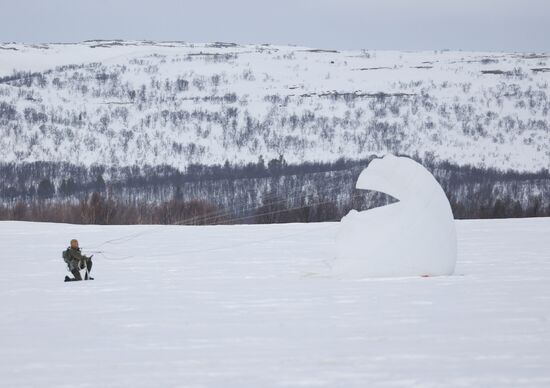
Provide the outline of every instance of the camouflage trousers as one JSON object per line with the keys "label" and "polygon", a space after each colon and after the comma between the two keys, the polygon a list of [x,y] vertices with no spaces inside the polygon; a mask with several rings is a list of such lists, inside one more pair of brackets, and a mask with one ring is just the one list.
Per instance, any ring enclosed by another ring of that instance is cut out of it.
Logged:
{"label": "camouflage trousers", "polygon": [[[78,265],[74,266],[70,266],[72,267],[71,272],[76,280],[82,280],[82,277],[79,270]],[[92,267],[92,263],[93,264],[91,260],[87,260],[86,263],[87,270],[87,274],[85,276],[85,280],[87,280],[88,279],[88,275],[91,271]]]}

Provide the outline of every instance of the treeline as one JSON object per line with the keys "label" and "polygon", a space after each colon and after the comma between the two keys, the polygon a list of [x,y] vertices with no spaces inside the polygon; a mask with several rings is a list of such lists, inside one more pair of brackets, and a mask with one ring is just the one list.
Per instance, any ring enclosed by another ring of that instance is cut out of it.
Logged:
{"label": "treeline", "polygon": [[0,220],[8,220],[81,224],[117,225],[138,224],[216,225],[223,224],[280,223],[297,222],[313,222],[334,221],[341,218],[340,212],[334,202],[330,200],[313,203],[302,202],[302,206],[291,207],[285,199],[268,199],[265,204],[258,207],[249,209],[248,215],[237,215],[230,209],[221,209],[215,205],[199,199],[187,201],[175,199],[158,204],[133,203],[133,204],[118,203],[95,192],[86,200],[82,200],[78,203],[33,202],[29,204],[18,202],[13,206],[0,206]]}
{"label": "treeline", "polygon": [[478,202],[471,198],[465,202],[458,202],[451,194],[446,194],[450,199],[451,206],[455,219],[487,219],[510,218],[543,217],[550,217],[550,204],[548,200],[544,200],[542,195],[531,197],[527,204],[523,204],[518,200],[514,200],[508,197],[504,198],[500,198],[491,201],[485,198]]}
{"label": "treeline", "polygon": [[[180,171],[168,166],[150,167],[107,168],[96,166],[88,168],[74,165],[39,162],[21,165],[7,164],[0,165],[2,180],[0,187],[0,219],[103,224],[168,224],[179,223],[202,224],[235,223],[315,222],[339,219],[351,209],[362,210],[392,202],[391,197],[378,193],[358,191],[353,188],[358,176],[372,158],[354,161],[341,159],[332,163],[307,163],[298,165],[288,164],[282,156],[266,163],[261,156],[257,162],[244,165],[190,165],[186,171]],[[432,157],[419,161],[430,169],[447,194],[456,218],[506,218],[550,216],[550,173],[546,170],[533,173],[487,169],[436,162]]]}
{"label": "treeline", "polygon": [[[267,161],[260,155],[257,162],[244,164],[232,164],[227,161],[222,165],[215,165],[190,164],[184,172],[168,165],[152,166],[106,167],[99,165],[93,165],[89,167],[57,162],[0,163],[0,202],[10,202],[43,199],[63,200],[73,198],[80,199],[88,197],[91,193],[109,191],[111,196],[120,199],[120,191],[133,190],[135,195],[130,195],[130,201],[138,199],[140,192],[151,187],[167,187],[170,199],[174,189],[198,183],[207,184],[212,181],[235,181],[255,179],[269,179],[285,177],[302,177],[303,184],[308,182],[312,176],[322,180],[336,173],[349,172],[348,179],[355,179],[375,156],[354,160],[341,158],[333,162],[306,162],[298,164],[287,163],[284,156]],[[550,173],[548,169],[532,172],[506,171],[493,168],[481,168],[469,165],[457,165],[446,161],[442,162],[438,161],[429,153],[422,158],[417,155],[410,156],[431,171],[442,186],[460,201],[464,189],[475,190],[485,197],[498,196],[516,198],[523,202],[522,196],[532,196],[537,193],[544,193],[550,184]],[[158,198],[152,198],[153,203],[168,200],[157,190]]]}
{"label": "treeline", "polygon": [[[247,224],[338,221],[352,209],[363,210],[392,200],[368,200],[365,196],[349,198],[343,206],[333,199],[326,198],[314,201],[301,200],[299,206],[293,205],[286,199],[274,198],[266,200],[264,204],[254,208],[249,208],[245,215],[237,214],[235,209],[223,209],[212,203],[198,199],[188,200],[174,199],[158,204],[132,203],[121,203],[105,197],[96,192],[86,200],[82,200],[78,203],[62,203],[37,201],[29,204],[18,202],[12,206],[0,206],[0,220],[9,220],[82,224],[118,225],[133,224],[169,224],[192,225]],[[492,206],[482,203],[471,203],[468,210],[464,204],[456,202],[451,196],[450,202],[455,218],[508,218],[531,217],[550,217],[550,206],[537,198],[528,206],[523,206],[517,201],[497,199]]]}
{"label": "treeline", "polygon": [[[256,163],[240,164],[232,164],[227,161],[222,165],[212,165],[190,164],[184,172],[168,165],[154,166],[136,166],[117,168],[94,165],[89,168],[68,163],[48,162],[16,163],[0,163],[0,176],[4,177],[0,185],[0,200],[5,202],[43,200],[47,199],[64,200],[68,198],[82,199],[88,197],[91,193],[109,191],[112,197],[120,197],[120,192],[130,189],[134,190],[131,200],[139,196],[139,191],[146,188],[167,186],[170,190],[197,182],[245,180],[263,178],[278,178],[284,176],[305,176],[317,173],[328,173],[365,167],[372,158],[357,160],[338,159],[334,162],[307,162],[299,164],[288,164],[282,154],[280,157],[266,162],[261,155]],[[167,199],[158,192],[158,198],[152,200],[159,203]]]}
{"label": "treeline", "polygon": [[175,200],[156,205],[118,203],[95,192],[86,200],[82,200],[77,203],[58,203],[51,201],[35,201],[30,203],[18,202],[13,206],[0,206],[0,219],[7,220],[66,223],[79,224],[98,224],[102,225],[119,224],[173,224],[178,223],[192,225],[216,224],[225,220],[223,216],[215,217],[209,217],[215,214],[222,214],[216,206],[200,200],[183,201]]}

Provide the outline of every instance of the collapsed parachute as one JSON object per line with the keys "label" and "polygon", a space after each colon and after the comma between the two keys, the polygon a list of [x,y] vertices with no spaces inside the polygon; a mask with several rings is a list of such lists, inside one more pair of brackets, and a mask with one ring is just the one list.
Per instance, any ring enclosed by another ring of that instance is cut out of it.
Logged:
{"label": "collapsed parachute", "polygon": [[360,175],[356,185],[356,189],[373,190],[388,194],[397,199],[396,203],[360,212],[353,210],[342,219],[336,243],[337,247],[337,258],[333,267],[335,273],[346,276],[363,277],[430,276],[453,274],[456,262],[456,233],[454,220],[451,208],[445,193],[430,172],[412,159],[388,155],[383,158],[373,160]]}

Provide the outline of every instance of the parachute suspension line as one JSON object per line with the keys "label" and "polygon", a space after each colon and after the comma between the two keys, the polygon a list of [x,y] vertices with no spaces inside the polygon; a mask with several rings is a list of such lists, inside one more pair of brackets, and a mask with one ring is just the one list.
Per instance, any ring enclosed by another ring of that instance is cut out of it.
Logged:
{"label": "parachute suspension line", "polygon": [[[137,232],[118,238],[107,240],[100,244],[92,247],[93,250],[107,244],[120,244],[128,241],[150,232],[152,233],[162,228],[167,225],[176,225],[187,224],[191,222],[204,222],[213,220],[217,218],[228,216],[236,212],[235,207],[233,209],[229,208],[224,210],[218,210],[199,216],[194,216],[178,220],[170,224],[163,224],[153,227],[154,230],[148,230]],[[279,201],[270,203],[272,205],[289,201],[288,197],[294,200],[306,197],[311,194],[303,194],[297,198],[296,194],[303,193],[304,187],[297,189],[292,192],[285,194],[287,198]],[[245,207],[245,200],[239,202],[242,204],[240,212],[250,211],[258,209],[266,205],[260,205],[252,207]],[[273,198],[280,198],[281,194],[277,193],[271,194],[262,197],[262,201],[268,201]],[[329,181],[333,181],[339,178],[339,176],[333,176],[327,179]],[[349,172],[351,170],[341,170],[336,173]]]}
{"label": "parachute suspension line", "polygon": [[[307,205],[283,209],[275,210],[247,216],[238,217],[234,217],[230,219],[218,222],[216,225],[227,225],[235,222],[236,221],[248,219],[256,217],[265,216],[273,214],[283,213],[296,210],[318,206],[335,202],[335,199],[330,201],[326,201],[318,202]],[[106,241],[99,246],[109,244],[120,244],[131,240],[146,234],[151,234],[168,225],[159,225],[154,229],[150,229],[135,233],[130,235],[115,239]],[[256,207],[250,208],[251,210],[258,209],[264,206],[264,205]],[[349,197],[353,199],[359,195]]]}
{"label": "parachute suspension line", "polygon": [[[313,230],[309,230],[298,232],[289,233],[277,236],[257,240],[249,241],[245,241],[240,243],[228,245],[219,246],[211,248],[202,249],[182,250],[175,252],[147,255],[147,257],[165,257],[172,256],[176,254],[183,254],[200,253],[216,251],[228,249],[232,248],[257,244],[271,241],[275,241],[289,237],[299,236],[316,232],[319,230],[315,229]],[[136,256],[128,256],[120,258],[109,258],[103,254],[107,260],[125,260]],[[335,218],[330,220],[326,221],[327,225],[323,225],[326,228],[333,225],[329,225],[327,224],[339,220]]]}
{"label": "parachute suspension line", "polygon": [[[289,198],[282,199],[273,202],[269,202],[268,206],[273,206],[291,202],[298,200],[303,200],[312,194],[304,194],[300,196],[296,196]],[[214,216],[196,217],[185,220],[176,221],[175,225],[182,224],[194,220],[204,223],[214,220],[220,216],[215,215]],[[263,208],[266,204],[250,207],[244,207],[240,209],[240,213],[244,213]],[[222,220],[218,222],[222,224],[226,222],[229,222],[243,218],[249,218],[257,215],[251,215],[253,216],[241,217],[234,217],[227,220]],[[333,187],[328,191],[321,194],[325,195],[330,194],[334,192],[340,188]],[[315,203],[309,206],[316,206],[322,203]],[[237,213],[230,210],[226,213]],[[285,210],[291,210],[290,208]]]}
{"label": "parachute suspension line", "polygon": [[[329,201],[325,201],[319,202],[309,205],[295,207],[270,211],[258,214],[253,214],[253,215],[234,218],[229,220],[228,222],[230,222],[257,217],[268,215],[283,213],[291,211],[298,210],[311,207],[323,205],[336,202],[333,200]],[[354,198],[355,196],[351,197]],[[222,224],[224,224],[223,221]]]}
{"label": "parachute suspension line", "polygon": [[[251,206],[248,205],[246,200],[242,200],[232,207],[222,210],[215,211],[201,215],[174,221],[173,224],[178,225],[196,221],[205,222],[205,219],[209,221],[216,218],[226,216],[237,213],[241,213],[263,207],[265,205]],[[269,203],[272,205],[285,202],[302,197],[306,197],[314,193],[304,193],[304,187],[300,187],[286,193],[277,192],[262,196],[261,198],[263,202],[275,199],[279,199],[278,201]],[[328,181],[333,181],[342,177],[338,176],[333,176],[325,180]],[[349,170],[341,170],[336,173],[349,172]],[[285,199],[281,199],[281,196],[285,196]]]}
{"label": "parachute suspension line", "polygon": [[[245,241],[241,243],[226,245],[210,248],[202,249],[184,250],[171,253],[162,253],[149,255],[146,257],[164,257],[171,256],[175,254],[181,254],[198,253],[215,251],[233,248],[234,247],[246,246],[269,241],[276,241],[283,238],[298,236],[311,233],[318,231],[318,228],[313,230],[308,230],[300,232],[295,232],[273,237],[271,237],[264,239],[249,241]],[[264,213],[267,214],[273,214],[286,211],[301,209],[314,206],[335,202],[336,201],[325,201],[325,202],[283,210]],[[103,251],[96,251],[100,254],[107,260],[120,261],[135,257],[132,255],[123,257],[111,258],[106,255]],[[326,223],[338,221],[339,217],[325,221]],[[362,196],[362,194],[355,194],[349,198],[352,199]],[[327,227],[333,225],[326,225]]]}
{"label": "parachute suspension line", "polygon": [[[128,235],[113,239],[107,240],[91,248],[96,249],[108,244],[121,244],[143,235],[156,232],[168,225],[180,225],[199,221],[203,223],[214,220],[223,216],[234,214],[235,210],[230,209],[212,212],[202,216],[194,216],[175,221],[173,224],[169,224],[157,225],[151,229],[133,233]],[[219,225],[226,225],[230,222],[239,220],[252,218],[258,216],[273,214],[310,207],[318,206],[324,204],[335,202],[336,201],[327,201],[319,203],[270,212],[240,217],[235,217],[216,223]],[[290,198],[288,197],[275,202],[271,202],[270,205],[274,205],[306,198],[312,193],[304,193],[303,192],[303,187],[292,192]],[[242,212],[257,210],[265,206],[263,203],[262,205],[251,207],[243,207],[239,210]],[[262,197],[263,202],[272,198],[281,198],[279,193]],[[320,194],[327,195],[341,188],[332,186],[330,190]],[[327,179],[332,181],[342,178],[339,176],[333,176]],[[337,171],[337,173],[351,173],[350,169]],[[297,193],[303,193],[302,195],[294,195]],[[353,195],[350,199],[354,199]]]}
{"label": "parachute suspension line", "polygon": [[113,261],[120,261],[129,259],[135,257],[134,255],[128,255],[120,257],[113,257],[106,254],[105,251],[88,251],[91,253],[97,254],[103,256],[106,260]]}

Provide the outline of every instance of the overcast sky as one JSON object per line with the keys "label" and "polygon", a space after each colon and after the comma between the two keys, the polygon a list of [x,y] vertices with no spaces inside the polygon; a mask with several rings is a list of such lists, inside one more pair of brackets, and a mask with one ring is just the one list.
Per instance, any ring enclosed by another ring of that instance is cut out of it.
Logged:
{"label": "overcast sky", "polygon": [[417,50],[426,49],[446,49],[516,51],[550,51],[550,0],[274,0],[270,1],[256,0],[153,0],[6,0],[1,3],[0,41],[37,42],[76,42],[89,39],[116,39],[181,40],[192,42],[220,41],[246,43],[300,44],[313,47],[343,49],[349,48]]}

